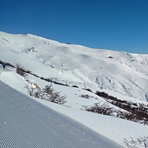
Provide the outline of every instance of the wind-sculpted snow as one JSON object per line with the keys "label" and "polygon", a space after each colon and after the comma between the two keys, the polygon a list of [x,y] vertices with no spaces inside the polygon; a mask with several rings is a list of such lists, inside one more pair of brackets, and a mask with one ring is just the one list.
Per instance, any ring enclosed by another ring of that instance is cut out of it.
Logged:
{"label": "wind-sculpted snow", "polygon": [[0,140],[0,147],[3,148],[61,148],[117,148],[121,147],[104,137],[98,134],[83,126],[75,121],[71,120],[36,102],[24,95],[23,95],[1,82],[0,83]]}

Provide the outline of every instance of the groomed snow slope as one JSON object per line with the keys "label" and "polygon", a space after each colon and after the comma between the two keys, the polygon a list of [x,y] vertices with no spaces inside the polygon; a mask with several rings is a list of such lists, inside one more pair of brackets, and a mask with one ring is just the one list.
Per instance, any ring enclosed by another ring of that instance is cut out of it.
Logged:
{"label": "groomed snow slope", "polygon": [[[90,128],[96,132],[119,144],[125,147],[124,142],[123,142],[126,137],[129,141],[131,137],[134,138],[147,136],[148,130],[148,126],[133,122],[117,118],[93,113],[84,111],[83,108],[85,106],[91,106],[98,102],[102,103],[106,103],[104,99],[96,96],[92,93],[84,90],[80,88],[68,87],[63,86],[54,84],[52,84],[55,91],[60,91],[60,94],[66,96],[66,104],[63,106],[59,105],[46,101],[40,99],[30,98],[48,107],[53,109],[61,114],[65,115],[70,118],[75,120]],[[7,67],[7,70],[5,71],[4,72],[2,68],[0,68],[0,80],[22,93],[26,95],[28,95],[27,89],[25,87],[27,84],[24,78],[17,74],[15,72],[13,69]],[[30,81],[37,83],[40,86],[44,86],[48,83],[44,81],[33,76],[33,77],[29,76]],[[146,102],[132,98],[128,97],[124,97],[123,99],[128,100],[139,103],[146,103]],[[87,99],[81,97],[81,95],[84,95],[87,94],[91,96],[91,98]],[[0,101],[1,103],[1,98],[4,98],[2,93],[0,93]],[[35,105],[29,104],[33,107]],[[24,105],[21,109],[23,110]],[[120,95],[116,97],[121,97]],[[27,101],[25,100],[24,104]],[[12,97],[10,97],[11,101]],[[40,111],[39,107],[38,110]],[[50,85],[49,82],[48,85]]]}
{"label": "groomed snow slope", "polygon": [[1,138],[0,147],[3,148],[14,148],[18,147],[23,148],[100,148],[117,148],[122,147],[104,137],[92,131],[88,128],[84,126],[73,120],[69,119],[62,115],[57,113],[50,109],[42,105],[22,94],[14,90],[0,81],[0,134],[0,140]]}

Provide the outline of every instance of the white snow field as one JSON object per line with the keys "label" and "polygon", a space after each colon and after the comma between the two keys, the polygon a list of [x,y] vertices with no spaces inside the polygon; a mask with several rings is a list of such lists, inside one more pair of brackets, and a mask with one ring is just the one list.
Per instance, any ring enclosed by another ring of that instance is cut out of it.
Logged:
{"label": "white snow field", "polygon": [[1,82],[0,83],[0,131],[1,135],[0,137],[1,141],[0,146],[2,148],[14,148],[18,147],[23,148],[100,148],[98,147],[104,148],[108,147],[113,148],[119,147],[119,146],[106,138],[92,131],[88,128],[82,125],[75,121],[55,112],[52,109],[48,108],[20,93]]}
{"label": "white snow field", "polygon": [[[120,100],[124,100],[139,104],[148,105],[148,54],[136,54],[121,52],[99,49],[92,49],[78,45],[61,43],[33,35],[29,34],[25,35],[19,34],[16,35],[0,32],[0,61],[12,64],[13,65],[19,64],[36,75],[45,78],[55,81],[59,83],[66,84],[66,86],[56,84],[48,82],[29,74],[25,78],[17,74],[15,68],[7,66],[5,72],[0,64],[0,134],[1,132],[0,143],[2,148],[17,147],[39,147],[70,148],[75,147],[80,148],[85,147],[92,148],[90,147],[98,148],[125,147],[124,139],[130,140],[132,138],[148,136],[148,126],[138,123],[118,118],[85,111],[85,106],[89,107],[94,105],[97,103],[104,104],[117,110],[123,110],[108,102],[95,94],[96,91],[105,92],[112,96],[119,98]],[[53,89],[61,95],[66,97],[66,103],[62,105],[55,104],[47,101],[30,97],[25,86],[32,85],[33,88],[36,83],[41,89],[48,85],[52,85]],[[82,95],[87,95],[90,97],[86,98],[82,97]],[[86,89],[90,89],[92,91],[87,91]],[[10,87],[14,88],[15,90],[11,89]]]}

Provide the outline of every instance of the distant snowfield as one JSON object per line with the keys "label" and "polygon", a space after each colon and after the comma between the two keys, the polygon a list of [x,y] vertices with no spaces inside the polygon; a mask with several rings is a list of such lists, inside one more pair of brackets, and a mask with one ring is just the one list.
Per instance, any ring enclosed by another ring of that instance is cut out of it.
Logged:
{"label": "distant snowfield", "polygon": [[[123,146],[123,139],[126,138],[126,139],[142,137],[148,135],[148,126],[129,121],[124,120],[113,117],[102,115],[84,111],[84,106],[92,106],[96,103],[107,103],[104,99],[95,95],[95,91],[103,91],[122,100],[125,100],[133,102],[147,104],[148,98],[148,55],[143,55],[112,51],[91,49],[83,46],[62,44],[58,42],[31,35],[13,35],[1,32],[0,33],[0,48],[1,52],[0,56],[0,60],[10,63],[13,65],[19,64],[26,69],[39,76],[52,79],[70,86],[78,86],[78,88],[73,87],[69,87],[52,84],[53,88],[62,95],[66,96],[66,104],[62,106],[38,99],[30,98],[41,103],[46,106],[79,122],[92,129],[102,135],[114,141]],[[28,95],[27,90],[25,87],[28,84],[23,77],[15,73],[15,69],[9,68],[5,71],[0,67],[0,80],[22,93]],[[50,83],[44,81],[31,75],[28,75],[28,81],[38,84],[42,88]],[[86,94],[92,97],[90,99],[82,98],[81,95],[86,95]],[[91,89],[93,93],[92,93],[83,89]],[[110,106],[116,108],[116,107],[110,104]]]}
{"label": "distant snowfield", "polygon": [[136,98],[141,100],[148,101],[148,90],[147,92],[148,84],[148,54],[136,54],[121,52],[106,50],[97,49],[93,49],[78,45],[61,43],[40,37],[29,34],[25,35],[20,34],[16,35],[0,32],[0,47],[1,51],[0,58],[3,61],[9,62],[14,65],[18,63],[26,69],[31,71],[36,74],[43,77],[49,78],[58,79],[58,81],[62,81],[71,85],[76,85],[84,87],[96,89],[101,88],[124,95]]}

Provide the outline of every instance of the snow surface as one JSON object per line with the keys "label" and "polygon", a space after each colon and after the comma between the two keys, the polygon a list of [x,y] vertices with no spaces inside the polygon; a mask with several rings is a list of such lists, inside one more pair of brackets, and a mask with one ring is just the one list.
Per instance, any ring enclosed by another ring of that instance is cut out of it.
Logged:
{"label": "snow surface", "polygon": [[117,148],[121,146],[96,133],[91,130],[83,125],[82,125],[77,122],[59,114],[52,110],[46,107],[24,95],[20,93],[1,82],[0,83],[0,91],[1,95],[0,104],[0,118],[1,118],[0,122],[1,128],[0,127],[1,136],[0,134],[1,139],[0,148],[14,148],[18,147],[23,148],[79,148],[77,147],[86,148],[93,148],[100,147],[104,148],[108,147],[113,148]]}
{"label": "snow surface", "polygon": [[[70,86],[77,86],[79,88],[62,86],[60,85],[52,84],[53,88],[62,95],[66,96],[66,104],[62,106],[38,99],[30,98],[62,114],[83,124],[98,133],[110,139],[123,146],[124,146],[123,139],[126,138],[126,139],[142,137],[148,135],[148,126],[117,118],[84,111],[84,106],[91,106],[99,102],[103,104],[108,102],[102,98],[96,96],[94,92],[99,91],[105,92],[122,100],[127,100],[133,102],[147,104],[148,98],[148,55],[143,55],[128,53],[97,49],[92,49],[78,45],[66,44],[35,36],[30,34],[24,35],[14,35],[0,32],[0,60],[10,63],[14,65],[18,63],[26,69],[39,76],[52,79]],[[22,77],[15,73],[15,69],[8,67],[6,71],[0,68],[0,80],[22,93],[28,95],[27,91],[25,87],[29,83]],[[29,82],[38,84],[42,88],[49,83],[31,75],[28,75]],[[87,95],[91,97],[88,99],[81,97],[81,95]],[[92,92],[86,91],[88,88],[92,90]],[[108,104],[116,109],[118,108],[110,104]]]}
{"label": "snow surface", "polygon": [[15,35],[2,32],[0,32],[0,51],[1,49],[0,59],[3,61],[9,62],[15,65],[18,63],[28,70],[29,70],[38,75],[43,77],[57,79],[66,83],[73,85],[78,85],[84,87],[96,89],[101,88],[115,92],[141,100],[148,101],[148,90],[147,92],[148,84],[148,54],[136,54],[121,52],[107,50],[97,49],[93,49],[78,45],[61,43],[29,34],[25,35],[19,34]]}

